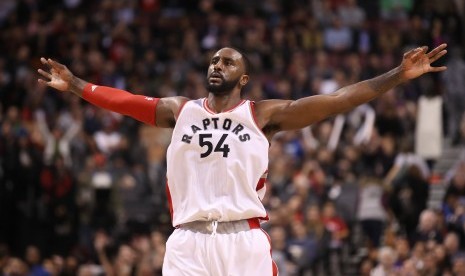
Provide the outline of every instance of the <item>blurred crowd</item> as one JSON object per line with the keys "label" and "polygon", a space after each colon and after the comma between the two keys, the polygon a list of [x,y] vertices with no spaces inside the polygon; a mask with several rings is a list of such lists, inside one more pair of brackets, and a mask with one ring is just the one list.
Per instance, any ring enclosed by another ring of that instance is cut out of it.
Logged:
{"label": "blurred crowd", "polygon": [[[165,192],[165,154],[171,131],[146,126],[129,118],[96,108],[69,94],[53,91],[37,84],[40,57],[50,57],[67,65],[74,74],[90,82],[127,90],[133,93],[157,97],[180,95],[195,98],[206,96],[204,82],[209,59],[216,50],[225,46],[237,47],[247,54],[252,64],[252,79],[244,91],[244,97],[257,101],[270,98],[291,99],[332,92],[343,86],[378,75],[398,65],[405,50],[424,45],[432,47],[448,42],[449,55],[437,64],[450,68],[444,73],[427,75],[392,90],[371,103],[300,131],[278,133],[271,145],[267,193],[264,200],[270,219],[263,227],[271,236],[274,258],[282,275],[465,275],[465,153],[445,175],[435,173],[434,166],[446,141],[459,150],[465,141],[465,17],[465,3],[460,0],[431,1],[427,0],[188,0],[1,0],[0,5],[0,216],[0,275],[160,275],[166,240],[172,230]],[[446,184],[447,190],[440,208],[428,208],[430,186],[439,182]]]}

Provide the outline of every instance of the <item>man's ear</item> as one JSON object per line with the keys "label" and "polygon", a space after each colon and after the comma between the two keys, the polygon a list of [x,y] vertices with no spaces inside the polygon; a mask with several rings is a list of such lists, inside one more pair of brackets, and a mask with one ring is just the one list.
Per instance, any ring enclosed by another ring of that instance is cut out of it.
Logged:
{"label": "man's ear", "polygon": [[240,82],[241,86],[244,86],[248,83],[249,79],[249,75],[242,75],[241,80],[240,78]]}

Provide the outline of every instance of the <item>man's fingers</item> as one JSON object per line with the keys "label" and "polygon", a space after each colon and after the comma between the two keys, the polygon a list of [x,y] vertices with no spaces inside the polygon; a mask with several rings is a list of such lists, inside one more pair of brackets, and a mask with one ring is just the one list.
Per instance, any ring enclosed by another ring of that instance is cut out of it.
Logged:
{"label": "man's fingers", "polygon": [[43,76],[48,79],[52,79],[52,75],[49,73],[41,69],[38,69],[38,73],[42,75]]}
{"label": "man's fingers", "polygon": [[50,58],[46,59],[44,57],[40,57],[42,58],[40,59],[43,64],[59,70],[64,69],[66,69],[66,66],[60,63],[55,61]]}
{"label": "man's fingers", "polygon": [[418,53],[421,49],[422,48],[416,48],[414,49],[413,49],[404,54],[404,58],[411,58],[414,54]]}
{"label": "man's fingers", "polygon": [[38,82],[43,85],[50,86],[49,82],[46,81],[42,79],[38,79]]}
{"label": "man's fingers", "polygon": [[430,72],[440,72],[445,70],[448,68],[445,66],[441,66],[439,67],[431,67]]}
{"label": "man's fingers", "polygon": [[447,53],[447,50],[443,50],[441,51],[435,55],[429,58],[430,63],[433,63],[434,62],[443,56]]}
{"label": "man's fingers", "polygon": [[[49,80],[51,80],[52,77],[51,74],[41,69],[37,69],[38,73]],[[48,61],[43,57],[41,57],[40,60],[42,63],[43,64],[50,68],[51,67]],[[44,80],[39,78],[38,81],[39,83],[43,85],[50,86],[50,85],[49,81]]]}
{"label": "man's fingers", "polygon": [[428,48],[427,46],[422,46],[409,51],[410,52],[405,53],[404,56],[405,59],[409,59],[413,61],[415,61],[417,60],[423,55],[427,52]]}
{"label": "man's fingers", "polygon": [[49,58],[48,61],[53,67],[58,69],[61,70],[66,68],[66,66],[53,60]]}
{"label": "man's fingers", "polygon": [[437,54],[443,50],[447,47],[447,44],[443,43],[445,44],[442,44],[435,48],[430,52],[427,54],[428,58],[432,58],[433,57]]}
{"label": "man's fingers", "polygon": [[414,61],[418,60],[419,57],[424,54],[423,48],[416,48],[419,50],[416,50],[414,54],[410,56],[410,58],[413,62]]}

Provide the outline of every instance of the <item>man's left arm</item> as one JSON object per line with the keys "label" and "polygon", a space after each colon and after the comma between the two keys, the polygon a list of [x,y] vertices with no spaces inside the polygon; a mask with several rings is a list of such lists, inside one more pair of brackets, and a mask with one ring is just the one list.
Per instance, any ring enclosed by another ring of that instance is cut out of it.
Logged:
{"label": "man's left arm", "polygon": [[334,93],[327,95],[319,95],[302,98],[295,101],[272,100],[259,103],[260,109],[264,110],[267,118],[263,125],[273,126],[276,131],[284,130],[299,129],[312,124],[333,115],[346,112],[360,105],[370,101],[398,85],[427,73],[432,72],[438,72],[446,70],[446,66],[436,67],[430,65],[441,57],[446,54],[446,44],[442,44],[431,51],[427,53],[427,47],[421,47],[411,50],[403,55],[402,63],[397,67],[389,71],[374,78],[356,83],[342,88]]}

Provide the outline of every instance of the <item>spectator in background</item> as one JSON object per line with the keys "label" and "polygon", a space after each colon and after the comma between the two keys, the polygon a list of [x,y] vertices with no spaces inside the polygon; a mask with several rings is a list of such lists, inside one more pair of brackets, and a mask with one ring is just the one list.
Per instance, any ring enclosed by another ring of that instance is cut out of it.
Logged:
{"label": "spectator in background", "polygon": [[117,203],[114,204],[117,206],[115,213],[117,212],[119,224],[131,227],[141,228],[149,228],[149,221],[153,214],[149,195],[150,195],[148,180],[145,174],[143,174],[143,167],[139,164],[135,164],[128,170],[125,169],[127,166],[121,157],[115,161],[119,164],[115,164],[115,171],[113,174],[116,186],[114,191]]}
{"label": "spectator in background", "polygon": [[[16,134],[9,132],[14,130],[10,129],[9,122],[5,122],[3,130],[5,129],[4,146],[9,147],[4,149],[6,168],[0,174],[4,173],[5,179],[0,178],[0,182],[4,181],[0,186],[0,215],[3,211],[6,216],[11,218],[11,220],[0,221],[0,233],[4,231],[13,231],[15,237],[10,240],[15,243],[19,251],[23,251],[27,244],[36,241],[35,239],[38,235],[31,229],[35,227],[37,212],[37,197],[41,196],[41,191],[39,183],[40,176],[42,155],[38,141],[34,137],[35,132],[31,130],[31,134],[24,128],[18,128]],[[19,225],[19,229],[14,230],[13,225]],[[6,189],[1,189],[3,184]]]}
{"label": "spectator in background", "polygon": [[382,17],[388,21],[394,21],[392,22],[401,21],[407,19],[408,15],[408,13],[413,7],[413,0],[400,0],[402,1],[394,0],[382,0],[381,3],[381,13]]}
{"label": "spectator in background", "polygon": [[442,155],[443,139],[443,131],[442,126],[443,120],[442,116],[443,112],[442,108],[443,104],[442,98],[437,92],[433,86],[433,82],[432,78],[426,78],[419,81],[419,83],[422,87],[423,94],[419,97],[418,102],[417,121],[415,131],[415,153],[428,161],[431,168],[434,163]]}
{"label": "spectator in background", "polygon": [[[322,211],[322,220],[324,224],[326,229],[330,232],[331,238],[329,244],[329,252],[328,257],[336,256],[336,267],[332,266],[330,268],[330,273],[333,274],[341,273],[342,269],[342,250],[347,238],[349,234],[349,230],[345,222],[337,213],[333,202],[329,201],[324,203]],[[326,262],[330,262],[327,259]],[[329,267],[329,265],[326,266]]]}
{"label": "spectator in background", "polygon": [[465,63],[460,47],[451,49],[450,59],[446,62],[446,66],[451,69],[443,73],[442,76],[445,88],[445,102],[448,119],[447,129],[449,137],[452,137],[453,144],[457,145],[460,140],[460,135],[459,131],[460,123],[462,119],[462,115],[465,109],[465,101],[463,100],[465,97],[465,75]]}
{"label": "spectator in background", "polygon": [[325,28],[331,25],[332,20],[336,15],[335,11],[331,5],[331,1],[321,0],[312,0],[312,8],[313,14],[321,27]]}
{"label": "spectator in background", "polygon": [[392,182],[404,175],[406,170],[411,166],[416,166],[420,170],[422,179],[429,179],[431,173],[427,163],[422,157],[418,155],[413,152],[413,148],[408,138],[406,138],[401,140],[399,144],[399,152],[395,158],[393,166],[390,169],[385,178],[385,182],[389,185],[393,184]]}
{"label": "spectator in background", "polygon": [[459,141],[461,145],[464,145],[465,143],[465,114],[463,114],[462,117],[460,124],[460,128],[459,139],[460,139]]}
{"label": "spectator in background", "polygon": [[397,257],[396,253],[392,248],[388,247],[383,247],[379,249],[378,254],[378,265],[372,270],[370,275],[373,276],[393,276],[397,274],[397,272],[395,269],[394,265]]}
{"label": "spectator in background", "polygon": [[105,155],[110,156],[113,152],[117,150],[122,138],[120,133],[117,130],[117,126],[118,122],[116,118],[108,112],[104,112],[103,129],[98,131],[94,134],[94,138],[98,149]]}
{"label": "spectator in background", "polygon": [[[461,150],[460,155],[453,165],[444,175],[443,179],[447,184],[448,182],[448,187],[450,187],[452,182],[452,180],[456,175],[458,173],[462,171],[465,167],[465,150]],[[465,120],[464,122],[464,127],[465,125]]]}
{"label": "spectator in background", "polygon": [[[159,275],[164,253],[164,240],[171,230],[164,189],[164,152],[166,148],[166,133],[141,128],[131,120],[115,118],[66,95],[49,93],[36,85],[34,72],[38,65],[38,57],[44,54],[64,60],[74,72],[96,82],[157,97],[181,95],[195,98],[203,91],[201,74],[212,49],[229,42],[250,52],[254,66],[254,81],[243,95],[256,101],[266,99],[269,92],[284,98],[315,94],[322,91],[330,92],[338,85],[376,76],[392,65],[398,51],[425,43],[431,47],[446,40],[451,48],[462,49],[464,44],[464,3],[460,0],[432,1],[423,0],[269,1],[244,1],[239,5],[232,0],[166,1],[151,0],[133,1],[32,0],[22,1],[2,0],[0,6],[0,112],[0,243],[5,242],[12,253],[6,254],[0,247],[0,274],[30,275],[28,266],[14,256],[23,256],[25,246],[36,241],[44,258],[41,264],[48,272],[69,271],[68,275],[96,275],[104,272],[94,254],[93,236],[103,228],[108,230],[107,256],[112,258],[121,243],[128,245],[138,252],[142,246],[136,246],[120,233],[125,228],[118,224],[122,208],[120,195],[131,186],[125,202],[143,204],[148,196],[152,200],[147,211],[156,242],[149,244],[153,265],[148,269],[147,253],[136,260],[135,274]],[[418,97],[427,91],[419,80],[370,104],[379,118],[367,144],[353,145],[350,126],[342,130],[338,148],[333,152],[321,148],[327,144],[334,125],[330,120],[314,126],[316,146],[308,146],[309,139],[298,134],[277,138],[271,146],[266,205],[273,222],[265,226],[271,234],[277,228],[284,232],[279,247],[287,248],[292,221],[305,219],[310,239],[315,236],[319,243],[317,252],[325,257],[331,236],[322,224],[319,209],[313,205],[325,201],[328,196],[340,193],[335,199],[337,215],[347,219],[339,200],[348,199],[345,181],[330,176],[349,159],[356,189],[367,168],[374,169],[383,178],[400,152],[397,147],[418,123]],[[75,123],[82,127],[70,144],[71,174],[75,182],[77,208],[55,206],[53,210],[44,200],[54,190],[66,190],[67,186],[42,189],[39,173],[53,168],[43,168],[43,157],[52,147],[45,151],[34,113],[38,110],[46,111],[48,128],[66,130]],[[455,267],[458,276],[463,261],[460,257],[465,239],[460,235],[462,210],[460,202],[462,166],[455,166],[444,180],[450,184],[444,202],[448,231],[455,229],[459,235],[459,253],[444,267]],[[428,80],[436,94],[445,96],[445,104],[450,92],[456,94],[456,107],[465,101],[459,72],[464,53],[456,58],[449,55],[451,64],[446,75]],[[67,218],[79,216],[80,239],[73,238],[74,245],[62,265],[51,255],[56,253],[46,238],[59,229],[65,229]],[[420,254],[422,250],[434,251],[438,257],[449,240],[432,248],[420,242],[411,245],[411,249],[396,247],[403,264],[399,273],[420,273],[417,268],[429,260],[431,253]],[[352,38],[351,46],[336,57],[325,45],[324,34],[331,28],[334,32],[341,29]],[[98,145],[93,135],[114,122],[121,139],[112,150]],[[376,260],[371,253],[360,265],[359,275],[368,275]],[[305,181],[296,181],[296,176],[304,171],[302,164],[312,163]],[[384,235],[381,244],[401,240],[398,234]],[[364,244],[355,243],[356,253],[364,257]],[[128,175],[125,180],[113,178],[117,169]],[[146,177],[150,178],[151,188],[137,186]],[[140,151],[123,146],[142,144],[147,147]],[[340,18],[340,29],[332,29],[334,17]],[[288,274],[294,272],[283,249]],[[357,231],[351,231],[348,238],[358,240]],[[464,142],[465,132],[463,126],[459,143]],[[352,149],[350,155],[341,150],[347,146]],[[287,211],[289,207],[297,208],[292,216]],[[226,21],[219,21],[223,13],[228,13]],[[350,267],[350,258],[345,258],[345,267]],[[330,274],[321,267],[320,275]],[[133,160],[138,161],[137,169],[133,168]],[[411,195],[414,206],[418,197]],[[275,248],[272,256],[279,257]],[[285,205],[291,197],[293,204]],[[134,215],[139,208],[131,208]],[[394,227],[386,221],[385,227]],[[286,273],[280,266],[280,275]],[[438,224],[444,223],[438,216]]]}
{"label": "spectator in background", "polygon": [[74,137],[80,130],[81,126],[80,122],[72,120],[65,126],[55,125],[51,132],[46,122],[45,113],[41,110],[36,113],[36,118],[38,126],[43,138],[45,143],[44,156],[44,164],[49,165],[53,164],[54,160],[59,156],[64,160],[66,167],[70,168],[72,165],[71,151],[70,147],[71,141]]}
{"label": "spectator in background", "polygon": [[446,258],[447,262],[449,265],[453,263],[454,259],[458,257],[463,254],[463,247],[461,251],[460,246],[459,236],[455,232],[450,232],[445,236],[444,241],[444,246]]}
{"label": "spectator in background", "polygon": [[465,273],[465,257],[461,256],[454,259],[452,271],[453,273],[453,275],[464,275]]}
{"label": "spectator in background", "polygon": [[18,258],[10,258],[7,262],[7,263],[3,271],[4,271],[4,275],[11,275],[24,276],[28,276],[30,272],[26,263],[20,259]]}
{"label": "spectator in background", "polygon": [[380,24],[384,25],[380,28],[380,32],[377,35],[377,43],[380,51],[383,54],[379,56],[383,62],[383,66],[388,66],[392,61],[392,55],[402,44],[402,35],[398,31],[395,25],[389,22],[383,22]]}
{"label": "spectator in background", "polygon": [[399,137],[404,136],[406,131],[403,127],[403,123],[399,113],[397,112],[398,100],[396,91],[392,90],[381,97],[377,103],[378,105],[377,110],[378,110],[376,118],[376,126],[381,136],[391,135],[395,137]]}
{"label": "spectator in background", "polygon": [[342,24],[356,30],[360,28],[364,22],[366,17],[365,11],[359,6],[357,5],[357,1],[355,0],[347,0],[347,1],[338,7],[338,14],[342,22]]}
{"label": "spectator in background", "polygon": [[75,180],[70,170],[65,166],[63,157],[58,156],[52,165],[44,168],[41,173],[40,178],[40,184],[43,192],[42,203],[46,209],[47,217],[51,217],[50,225],[51,231],[44,232],[44,237],[40,237],[41,245],[45,245],[48,239],[55,241],[52,246],[48,246],[48,250],[64,255],[71,249],[74,243],[76,232],[77,219],[75,210],[76,206],[74,201],[75,193]]}
{"label": "spectator in background", "polygon": [[446,182],[448,179],[447,185],[447,189],[444,197],[446,202],[448,201],[449,196],[453,195],[454,196],[458,197],[458,199],[465,199],[465,160],[459,160],[455,166],[453,167],[455,167],[450,173],[450,177],[446,177]]}
{"label": "spectator in background", "polygon": [[[446,250],[444,245],[443,244],[435,247],[434,252],[434,257],[435,257],[438,269],[444,273],[447,273],[451,271],[451,263],[447,255]],[[446,237],[444,241],[446,240],[447,236]]]}
{"label": "spectator in background", "polygon": [[293,179],[294,187],[302,192],[306,192],[308,197],[307,201],[311,203],[321,203],[322,197],[324,196],[325,188],[326,175],[322,168],[319,166],[318,162],[311,160],[307,160],[303,165],[302,163],[302,168],[297,171]]}
{"label": "spectator in background", "polygon": [[161,274],[162,270],[162,266],[166,249],[166,238],[162,232],[157,230],[155,230],[151,232],[150,240],[151,242],[151,250],[150,255],[153,268],[156,273]]}
{"label": "spectator in background", "polygon": [[288,257],[289,253],[287,251],[287,233],[283,227],[278,226],[274,227],[270,230],[270,237],[272,246],[273,258],[277,265],[280,273],[284,276],[289,276],[288,269]]}
{"label": "spectator in background", "polygon": [[406,275],[417,276],[421,275],[418,271],[418,270],[414,261],[409,259],[405,261],[400,269],[398,270],[400,275]]}
{"label": "spectator in background", "polygon": [[32,275],[43,276],[49,275],[42,264],[42,258],[40,250],[36,246],[30,245],[26,248],[25,257],[25,259],[30,268],[30,272]]}
{"label": "spectator in background", "polygon": [[460,238],[460,247],[465,250],[465,199],[464,195],[451,193],[449,189],[445,197],[443,205],[443,212],[446,222],[447,230],[455,232]]}
{"label": "spectator in background", "polygon": [[425,210],[427,206],[427,202],[429,194],[429,184],[424,177],[420,169],[415,163],[411,165],[407,165],[404,169],[404,171],[392,184],[392,194],[390,198],[390,204],[393,212],[397,219],[404,234],[413,233],[417,227],[419,217],[423,210]]}
{"label": "spectator in background", "polygon": [[360,276],[372,276],[371,272],[372,272],[375,266],[373,261],[369,258],[365,258],[360,262],[360,266],[358,270],[358,271],[360,274]]}
{"label": "spectator in background", "polygon": [[409,266],[409,265],[405,263],[408,262],[411,256],[411,247],[407,238],[402,236],[400,236],[396,238],[395,245],[395,250],[397,253],[397,257],[395,265],[396,269],[401,269],[402,267]]}
{"label": "spectator in background", "polygon": [[108,231],[116,225],[116,217],[115,210],[116,212],[115,191],[114,179],[109,169],[107,161],[104,155],[100,154],[94,155],[95,161],[95,166],[93,169],[90,181],[93,192],[93,200],[94,206],[92,206],[90,224],[93,229],[104,229]]}
{"label": "spectator in background", "polygon": [[418,226],[417,230],[414,234],[410,240],[411,245],[417,242],[428,242],[430,241],[436,243],[434,244],[442,243],[443,239],[442,233],[440,231],[438,222],[438,218],[435,212],[428,209],[421,212]]}
{"label": "spectator in background", "polygon": [[287,249],[291,260],[296,266],[296,275],[304,275],[310,271],[316,259],[317,252],[318,246],[317,247],[318,241],[313,239],[308,235],[307,230],[305,226],[302,222],[297,221],[292,224],[292,238],[289,240]]}
{"label": "spectator in background", "polygon": [[366,176],[361,181],[360,187],[359,204],[357,212],[357,217],[361,224],[363,232],[368,238],[370,248],[378,248],[381,244],[381,239],[385,225],[387,215],[383,205],[383,199],[385,192],[381,179],[371,176]]}
{"label": "spectator in background", "polygon": [[318,205],[314,204],[307,207],[305,216],[306,220],[306,225],[309,237],[313,240],[317,241],[317,247],[315,250],[316,255],[315,260],[312,267],[312,273],[316,275],[322,274],[326,275],[330,273],[330,264],[328,261],[330,258],[330,246],[332,235],[330,231],[326,227],[322,219],[320,209]]}
{"label": "spectator in background", "polygon": [[323,35],[324,37],[324,44],[326,49],[333,53],[344,53],[349,50],[352,46],[353,40],[352,33],[349,27],[344,25],[341,20],[338,16],[333,16],[331,26],[326,28]]}

